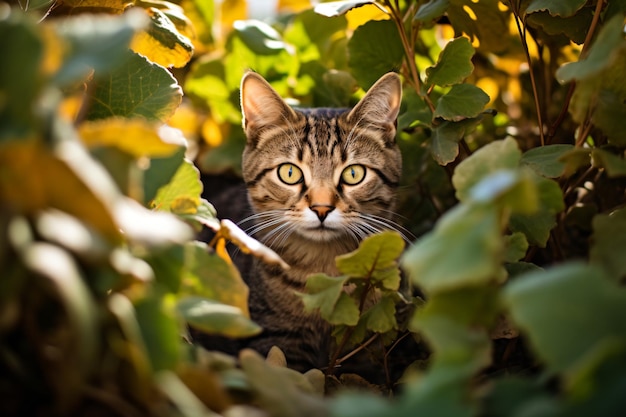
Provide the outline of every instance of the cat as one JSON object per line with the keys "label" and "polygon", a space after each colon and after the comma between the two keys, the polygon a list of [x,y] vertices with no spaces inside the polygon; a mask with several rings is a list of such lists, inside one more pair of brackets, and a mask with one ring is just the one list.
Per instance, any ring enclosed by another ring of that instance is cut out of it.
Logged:
{"label": "cat", "polygon": [[382,76],[352,109],[333,109],[329,108],[295,109],[289,106],[264,78],[253,72],[247,72],[241,81],[241,104],[244,129],[247,139],[242,158],[242,171],[252,214],[242,222],[249,225],[249,233],[279,254],[289,266],[288,270],[256,260],[239,265],[250,289],[249,304],[251,318],[264,329],[260,335],[241,342],[236,348],[250,347],[265,355],[274,344],[284,352],[289,367],[303,372],[313,368],[322,369],[328,366],[332,345],[330,325],[315,314],[306,313],[297,292],[304,292],[307,275],[320,272],[337,276],[335,257],[356,249],[364,237],[385,229],[401,230],[391,219],[402,169],[401,153],[396,142],[396,119],[400,109],[402,90],[399,76],[393,72]]}

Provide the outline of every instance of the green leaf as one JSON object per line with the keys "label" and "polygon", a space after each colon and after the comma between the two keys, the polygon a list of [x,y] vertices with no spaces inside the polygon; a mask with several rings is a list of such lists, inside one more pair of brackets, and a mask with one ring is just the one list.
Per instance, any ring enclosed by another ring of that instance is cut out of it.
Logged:
{"label": "green leaf", "polygon": [[586,35],[593,19],[593,13],[591,9],[587,7],[570,17],[564,17],[552,16],[547,12],[536,12],[527,16],[527,26],[538,29],[553,37],[548,39],[558,39],[562,34],[577,44],[581,44],[585,42]]}
{"label": "green leaf", "polygon": [[192,162],[184,160],[169,183],[159,189],[152,203],[157,210],[183,214],[192,214],[196,213],[200,202],[200,196],[202,192],[203,186],[200,180],[199,172]]}
{"label": "green leaf", "polygon": [[623,16],[615,16],[602,27],[590,49],[588,56],[583,59],[576,62],[568,63],[564,65],[556,71],[556,76],[560,83],[565,83],[574,80],[578,80],[592,77],[612,64],[615,55],[620,51],[620,47],[624,45],[623,28]]}
{"label": "green leaf", "polygon": [[582,8],[586,4],[586,0],[564,0],[556,2],[549,0],[532,0],[528,5],[526,9],[526,14],[534,13],[534,12],[547,10],[552,16],[556,16],[567,17],[572,16]]}
{"label": "green leaf", "polygon": [[445,13],[449,6],[451,0],[432,0],[420,6],[418,10],[413,19],[413,21],[424,23],[428,23],[439,18]]}
{"label": "green leaf", "polygon": [[300,293],[306,311],[312,311],[319,310],[321,317],[333,324],[339,324],[356,325],[359,318],[359,311],[355,301],[348,296],[344,291],[344,284],[348,281],[348,276],[333,277],[323,274],[315,274],[308,277],[305,287],[307,293]]}
{"label": "green leaf", "polygon": [[438,117],[447,120],[457,122],[469,118],[473,118],[479,116],[483,110],[485,106],[489,101],[489,96],[483,90],[476,86],[469,84],[458,84],[453,86],[448,93],[439,98],[434,112],[433,117]]}
{"label": "green leaf", "polygon": [[362,241],[358,249],[350,253],[336,257],[337,267],[342,274],[352,277],[359,278],[369,278],[374,282],[379,282],[382,287],[391,290],[397,290],[400,283],[400,275],[397,264],[397,260],[400,256],[404,248],[404,242],[401,236],[396,232],[387,231],[367,237]]}
{"label": "green leaf", "polygon": [[359,320],[359,309],[355,300],[346,293],[342,291],[332,311],[328,317],[321,316],[324,318],[332,325],[344,325],[353,326],[357,324]]}
{"label": "green leaf", "polygon": [[414,89],[406,89],[403,93],[402,101],[403,105],[398,120],[398,130],[400,131],[420,125],[430,126],[432,119],[432,113],[428,106],[422,97],[420,97]]}
{"label": "green leaf", "polygon": [[600,148],[595,148],[592,152],[592,165],[597,168],[604,168],[609,178],[613,178],[626,176],[626,161],[621,157]]}
{"label": "green leaf", "polygon": [[404,52],[399,34],[395,25],[390,19],[381,21],[370,21],[358,27],[355,31],[348,44],[349,61],[348,65],[360,86],[364,89],[368,89],[383,75],[401,66],[404,56]]}
{"label": "green leaf", "polygon": [[180,350],[179,336],[180,337],[178,325],[172,314],[164,308],[162,300],[155,297],[150,297],[140,301],[135,304],[135,309],[136,317],[140,327],[141,333],[152,367],[153,371],[160,371],[166,369],[173,369],[179,360]]}
{"label": "green leaf", "polygon": [[385,333],[398,328],[398,327],[395,315],[396,309],[393,294],[384,296],[363,314],[362,320],[363,318],[367,329],[378,333]]}
{"label": "green leaf", "polygon": [[138,116],[151,120],[165,121],[172,115],[179,105],[182,99],[182,91],[174,77],[164,68],[156,64],[150,63],[146,58],[128,51],[128,57],[124,65],[111,72],[108,76],[103,76],[94,81],[93,87],[90,91],[91,106],[87,115],[88,120],[104,119],[113,116],[133,117]]}
{"label": "green leaf", "polygon": [[188,242],[185,247],[185,270],[182,279],[184,294],[199,295],[219,302],[237,307],[244,315],[248,315],[248,288],[242,279],[236,267],[230,264],[214,253],[209,253],[209,247],[204,242]]}
{"label": "green leaf", "polygon": [[533,178],[539,195],[539,207],[537,211],[531,214],[514,213],[510,219],[510,229],[515,232],[518,231],[524,233],[530,243],[544,248],[550,236],[550,232],[556,224],[556,214],[563,210],[565,206],[562,192],[559,186],[555,181],[533,174]]}
{"label": "green leaf", "polygon": [[250,50],[259,55],[273,55],[284,51],[287,47],[282,38],[279,32],[266,23],[256,20],[239,20],[234,22],[233,26],[234,32],[244,43]]}
{"label": "green leaf", "polygon": [[504,299],[515,322],[527,335],[538,356],[543,359],[550,371],[571,373],[582,367],[585,362],[593,358],[592,353],[610,341],[620,341],[626,344],[626,321],[617,319],[626,315],[626,291],[611,282],[599,268],[577,263],[569,263],[546,271],[534,272],[516,278],[505,290]]}
{"label": "green leaf", "polygon": [[[450,0],[450,5],[447,10],[447,14],[455,31],[455,36],[459,36],[463,33],[469,36],[471,39],[478,38],[480,44],[478,49],[493,52],[501,52],[506,50],[508,43],[503,39],[502,34],[508,33],[509,17],[509,12],[504,12],[500,10],[498,6],[499,0],[482,0],[478,1],[468,0]],[[467,13],[468,8],[473,13]]]}
{"label": "green leaf", "polygon": [[480,124],[482,117],[460,120],[459,122],[445,121],[434,128],[432,134],[430,145],[431,154],[436,161],[441,165],[446,165],[455,160],[459,151],[458,146],[459,141],[464,138],[466,134],[471,132]]}
{"label": "green leaf", "polygon": [[179,312],[188,324],[206,333],[221,335],[231,337],[249,337],[260,333],[262,328],[250,320],[239,308],[212,300],[197,296],[190,296],[180,300],[177,307]]}
{"label": "green leaf", "polygon": [[433,66],[426,69],[427,78],[425,82],[429,85],[433,85],[446,86],[460,83],[472,73],[474,69],[471,59],[475,52],[469,40],[464,37],[460,37],[448,42],[440,54],[437,63]]}
{"label": "green leaf", "polygon": [[144,171],[143,180],[143,192],[144,202],[147,203],[153,200],[156,196],[159,189],[172,181],[175,174],[183,163],[186,150],[187,149],[181,148],[171,156],[159,158],[150,158],[150,166]]}
{"label": "green leaf", "polygon": [[448,212],[441,218],[432,232],[420,238],[418,242],[406,251],[401,260],[402,265],[410,274],[411,279],[429,294],[441,292],[466,286],[479,285],[500,279],[502,275],[501,266],[503,242],[500,233],[499,216],[496,208],[492,206],[473,206],[460,204]]}
{"label": "green leaf", "polygon": [[594,217],[593,222],[593,234],[591,239],[590,258],[591,263],[598,266],[603,267],[608,274],[618,282],[626,275],[626,258],[624,255],[626,252],[626,209],[619,209],[607,215],[601,214]]}
{"label": "green leaf", "polygon": [[550,178],[555,178],[559,177],[564,173],[565,165],[561,158],[568,152],[575,148],[573,145],[561,144],[550,145],[533,148],[524,153],[521,158],[520,163],[533,169],[538,174]]}
{"label": "green leaf", "polygon": [[[610,144],[621,147],[626,146],[626,138],[623,129],[623,121],[626,117],[626,101],[617,92],[604,90],[599,93],[597,97],[597,101],[592,118],[593,123],[602,130],[607,136]],[[623,48],[624,56],[626,56],[626,48]]]}
{"label": "green leaf", "polygon": [[0,91],[2,91],[2,104],[0,104],[0,139],[28,136],[37,126],[33,114],[32,106],[41,88],[42,80],[39,74],[44,51],[43,42],[38,32],[35,22],[15,9],[6,9],[8,16],[4,15],[0,21],[0,38],[6,40],[0,44],[0,56],[12,58],[6,59],[0,67]]}
{"label": "green leaf", "polygon": [[506,251],[504,257],[505,262],[516,262],[525,257],[527,251],[529,246],[528,242],[525,235],[521,232],[517,232],[510,235],[505,236],[504,240],[506,247]]}
{"label": "green leaf", "polygon": [[510,137],[504,140],[496,141],[484,146],[475,152],[471,156],[460,163],[455,170],[452,179],[452,183],[456,190],[457,198],[461,201],[465,201],[470,195],[470,189],[485,177],[494,172],[501,170],[513,170],[517,168],[521,157],[521,153],[515,140]]}
{"label": "green leaf", "polygon": [[89,15],[85,14],[63,20],[55,24],[55,31],[65,43],[66,51],[61,66],[54,76],[53,82],[63,85],[67,85],[73,82],[82,81],[88,76],[90,71],[94,70],[97,76],[104,75],[127,63],[129,58],[128,47],[135,32],[143,28],[148,24],[149,20],[144,12],[133,10],[118,16],[96,15]]}

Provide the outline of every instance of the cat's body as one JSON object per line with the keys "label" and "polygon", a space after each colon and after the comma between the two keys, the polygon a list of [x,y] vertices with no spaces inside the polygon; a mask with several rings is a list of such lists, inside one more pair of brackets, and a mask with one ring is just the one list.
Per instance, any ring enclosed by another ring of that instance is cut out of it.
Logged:
{"label": "cat's body", "polygon": [[306,279],[310,274],[320,272],[336,276],[335,257],[356,249],[365,236],[394,226],[390,219],[401,172],[401,156],[395,141],[395,121],[400,107],[401,85],[397,75],[389,74],[381,78],[353,109],[312,109],[296,111],[289,107],[259,74],[249,73],[242,79],[242,107],[247,143],[243,156],[243,178],[247,188],[249,202],[254,214],[242,225],[254,236],[278,253],[290,267],[286,270],[256,260],[242,272],[250,290],[249,306],[252,319],[263,327],[263,334],[243,342],[245,346],[251,347],[265,355],[274,344],[283,349],[289,366],[302,371],[327,366],[332,345],[330,326],[317,315],[304,312],[302,301],[295,292],[303,292]]}

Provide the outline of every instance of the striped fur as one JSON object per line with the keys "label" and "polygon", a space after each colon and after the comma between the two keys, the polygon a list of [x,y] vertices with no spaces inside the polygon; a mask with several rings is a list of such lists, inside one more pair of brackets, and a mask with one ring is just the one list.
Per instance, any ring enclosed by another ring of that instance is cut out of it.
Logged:
{"label": "striped fur", "polygon": [[[250,346],[265,354],[272,345],[278,345],[285,352],[289,366],[303,371],[314,367],[321,368],[327,365],[331,342],[329,326],[318,317],[304,313],[301,300],[295,295],[295,291],[303,291],[307,276],[318,271],[336,276],[335,257],[355,249],[365,236],[384,229],[397,228],[390,219],[395,201],[395,192],[401,176],[401,154],[395,142],[395,122],[401,101],[401,86],[398,76],[392,73],[383,76],[353,109],[313,109],[295,110],[288,106],[263,78],[254,73],[247,73],[242,80],[242,107],[247,143],[243,156],[243,175],[248,191],[248,198],[255,214],[244,224],[253,235],[277,252],[292,267],[287,271],[257,262],[246,278],[250,289],[250,310],[253,319],[264,327],[264,332],[250,342]],[[353,184],[362,172],[366,175],[359,183]],[[300,172],[303,179],[292,184],[286,183],[299,178]]]}

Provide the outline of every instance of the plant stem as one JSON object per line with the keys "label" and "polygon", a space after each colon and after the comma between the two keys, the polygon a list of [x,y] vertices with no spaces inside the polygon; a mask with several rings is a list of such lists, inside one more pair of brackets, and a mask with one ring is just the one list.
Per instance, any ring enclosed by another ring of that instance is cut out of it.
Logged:
{"label": "plant stem", "polygon": [[511,0],[510,3],[515,19],[516,24],[526,58],[529,68],[528,67],[532,87],[539,128],[541,146],[545,146],[544,129],[538,93],[537,84],[532,66],[532,62],[529,51],[526,36],[526,26],[522,27],[521,19],[519,13],[519,8],[516,8]]}

